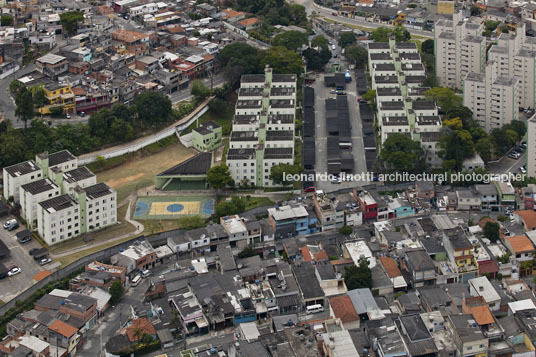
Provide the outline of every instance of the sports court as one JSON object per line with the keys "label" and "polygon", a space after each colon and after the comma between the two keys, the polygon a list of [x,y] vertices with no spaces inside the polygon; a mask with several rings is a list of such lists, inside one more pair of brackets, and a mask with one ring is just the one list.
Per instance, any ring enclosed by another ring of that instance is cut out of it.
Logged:
{"label": "sports court", "polygon": [[196,215],[207,217],[214,213],[214,199],[203,197],[165,196],[147,196],[138,198],[133,218],[136,219],[176,219],[183,216]]}

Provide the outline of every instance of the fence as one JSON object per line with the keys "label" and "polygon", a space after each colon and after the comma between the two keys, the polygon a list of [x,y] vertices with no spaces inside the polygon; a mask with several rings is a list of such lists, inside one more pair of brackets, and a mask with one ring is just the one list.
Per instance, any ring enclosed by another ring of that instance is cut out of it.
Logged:
{"label": "fence", "polygon": [[174,124],[159,132],[153,135],[135,140],[134,142],[120,146],[116,148],[112,148],[86,154],[79,157],[78,160],[79,165],[85,165],[94,162],[98,156],[107,159],[119,156],[137,151],[147,146],[159,141],[185,129],[201,116],[207,112],[209,103],[214,97],[210,97],[186,117],[178,121],[178,123]]}
{"label": "fence", "polygon": [[138,237],[94,253],[84,257],[53,273],[35,284],[4,305],[0,307],[0,315],[6,314],[8,310],[16,306],[16,301],[23,301],[30,297],[39,290],[44,287],[49,283],[63,279],[67,277],[72,273],[80,269],[89,263],[96,260],[101,261],[109,259],[113,255],[117,253],[122,249],[126,249],[136,241],[142,239],[146,239],[154,246],[165,244],[168,237],[176,236],[185,231],[182,230],[174,230],[155,234],[147,237]]}

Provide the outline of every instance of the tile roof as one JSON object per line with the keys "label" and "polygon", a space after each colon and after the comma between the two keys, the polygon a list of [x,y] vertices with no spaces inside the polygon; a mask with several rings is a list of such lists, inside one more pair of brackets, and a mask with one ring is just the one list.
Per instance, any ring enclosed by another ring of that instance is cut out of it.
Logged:
{"label": "tile roof", "polygon": [[532,210],[523,210],[521,211],[515,211],[514,214],[521,216],[528,230],[532,230],[536,228],[536,212]]}
{"label": "tile roof", "polygon": [[390,278],[394,278],[402,275],[400,270],[396,262],[393,258],[389,257],[379,257],[380,262],[387,274]]}
{"label": "tile roof", "polygon": [[351,298],[347,295],[342,295],[344,296],[339,296],[330,298],[329,301],[331,307],[334,313],[335,317],[339,318],[342,323],[350,323],[359,320],[359,316],[356,311],[353,305]]}
{"label": "tile roof", "polygon": [[473,316],[478,325],[486,325],[494,323],[494,320],[492,315],[487,305],[480,305],[478,306],[473,306],[469,307],[470,312]]}
{"label": "tile roof", "polygon": [[37,282],[42,280],[48,276],[51,275],[51,272],[47,270],[45,270],[38,273],[31,278],[36,281],[38,281]]}
{"label": "tile roof", "polygon": [[510,237],[506,237],[505,240],[507,240],[510,244],[515,253],[529,252],[534,250],[534,247],[531,242],[529,238],[524,235],[516,235],[518,236]]}
{"label": "tile roof", "polygon": [[78,330],[74,327],[62,321],[58,320],[54,321],[49,327],[49,330],[57,332],[65,337],[69,338],[76,334]]}
{"label": "tile roof", "polygon": [[249,26],[260,22],[262,21],[256,18],[249,18],[239,21],[238,23],[244,26]]}
{"label": "tile roof", "polygon": [[[156,331],[154,327],[148,319],[144,318],[139,318],[132,321],[132,325],[126,328],[126,333],[130,341],[133,342],[143,339],[143,334],[156,335]],[[139,327],[143,332],[142,336],[135,336],[135,332]]]}

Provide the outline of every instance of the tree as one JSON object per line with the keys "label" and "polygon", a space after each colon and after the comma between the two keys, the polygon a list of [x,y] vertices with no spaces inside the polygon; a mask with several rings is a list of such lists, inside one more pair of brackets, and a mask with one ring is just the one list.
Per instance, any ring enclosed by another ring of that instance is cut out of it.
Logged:
{"label": "tree", "polygon": [[462,98],[454,93],[455,92],[448,88],[439,87],[435,87],[430,89],[425,92],[425,96],[430,100],[434,100],[441,108],[445,113],[452,109],[456,107],[460,107],[462,104]]}
{"label": "tree", "polygon": [[246,247],[241,251],[239,252],[238,257],[238,258],[242,259],[252,257],[256,255],[258,255],[257,254],[254,249],[253,249],[250,247]]}
{"label": "tree", "polygon": [[362,98],[368,102],[375,111],[376,109],[376,90],[369,89],[366,93],[362,95]]}
{"label": "tree", "polygon": [[156,124],[168,122],[171,117],[172,111],[172,107],[170,99],[166,96],[159,92],[151,90],[141,94],[136,97],[134,103],[135,109],[137,113],[138,119],[145,123]]}
{"label": "tree", "polygon": [[13,17],[9,15],[5,14],[6,15],[1,15],[0,20],[0,25],[3,26],[12,26],[13,24]]}
{"label": "tree", "polygon": [[421,50],[423,53],[427,53],[433,55],[434,53],[434,40],[432,39],[428,39],[424,41],[421,46]]}
{"label": "tree", "polygon": [[494,222],[487,222],[484,226],[483,231],[483,235],[487,238],[492,242],[496,242],[500,237],[500,226],[498,223]]}
{"label": "tree", "polygon": [[133,336],[136,341],[141,340],[143,338],[144,332],[142,328],[138,327],[136,327],[133,332]]}
{"label": "tree", "polygon": [[514,120],[510,123],[506,125],[508,129],[511,129],[517,133],[518,139],[523,138],[526,133],[526,127],[525,123],[519,120]]}
{"label": "tree", "polygon": [[224,47],[219,53],[217,57],[221,64],[222,68],[224,68],[224,73],[232,88],[234,88],[239,84],[241,76],[244,74],[259,73],[261,69],[259,65],[259,51],[255,48],[243,42],[236,42]]}
{"label": "tree", "polygon": [[299,31],[287,31],[274,37],[272,41],[272,46],[283,46],[289,50],[296,51],[308,43],[307,34]]}
{"label": "tree", "polygon": [[246,203],[245,199],[237,196],[233,196],[230,200],[222,201],[217,204],[216,209],[216,214],[218,217],[229,216],[242,213],[245,211]]}
{"label": "tree", "polygon": [[68,33],[66,34],[72,35],[76,33],[77,29],[78,23],[83,21],[84,17],[83,18],[83,13],[80,11],[69,11],[61,14],[60,15],[60,20],[63,30],[64,30]]}
{"label": "tree", "polygon": [[9,87],[12,94],[16,96],[16,95],[21,88],[25,87],[25,85],[21,82],[20,81],[15,79],[16,80],[11,81]]}
{"label": "tree", "polygon": [[207,171],[207,183],[213,188],[219,190],[224,188],[232,182],[233,182],[229,169],[226,165],[217,165],[219,166],[214,166]]}
{"label": "tree", "polygon": [[367,258],[361,257],[359,260],[359,265],[357,266],[354,265],[349,267],[345,267],[344,278],[345,283],[349,291],[350,290],[364,288],[372,288],[372,275],[371,271],[369,267],[369,262]]}
{"label": "tree", "polygon": [[302,52],[302,56],[303,56],[306,62],[307,66],[309,70],[320,70],[324,68],[324,67],[329,61],[331,57],[331,51],[328,49],[323,49],[319,52],[313,48],[308,48]]}
{"label": "tree", "polygon": [[358,45],[349,45],[349,46],[345,48],[345,51],[344,56],[356,66],[357,68],[365,66],[368,60],[368,53],[367,49],[362,46]]}
{"label": "tree", "polygon": [[270,179],[276,184],[287,186],[292,184],[297,180],[293,180],[291,177],[295,175],[299,175],[303,170],[301,166],[299,165],[282,164],[278,164],[271,167],[270,175]]}
{"label": "tree", "polygon": [[34,88],[33,93],[33,101],[35,108],[39,108],[47,104],[48,100],[44,91],[42,88]]}
{"label": "tree", "polygon": [[209,96],[211,93],[210,89],[200,80],[195,80],[192,82],[191,89],[191,94],[198,99],[202,100]]}
{"label": "tree", "polygon": [[353,228],[350,226],[344,226],[339,229],[339,233],[346,236],[350,235],[353,231]]}
{"label": "tree", "polygon": [[406,42],[411,39],[411,35],[408,30],[401,26],[397,26],[393,29],[382,27],[380,27],[371,32],[369,38],[377,42],[389,42],[389,37],[394,36],[396,42]]}
{"label": "tree", "polygon": [[493,146],[493,142],[491,138],[489,137],[485,137],[478,139],[478,140],[475,145],[475,150],[486,163],[490,160],[492,156]]}
{"label": "tree", "polygon": [[480,15],[482,11],[478,6],[472,5],[470,9],[471,16],[476,16]]}
{"label": "tree", "polygon": [[30,91],[24,87],[17,92],[16,100],[15,98],[16,106],[15,115],[24,122],[24,127],[26,131],[27,128],[27,122],[33,119],[35,115],[34,108],[33,97],[31,91]]}
{"label": "tree", "polygon": [[339,46],[343,47],[341,48],[346,48],[347,46],[352,45],[356,43],[356,39],[355,35],[351,32],[343,32],[339,37],[338,42]]}
{"label": "tree", "polygon": [[146,344],[150,344],[152,341],[153,343],[154,337],[146,333],[143,334],[142,343]]}
{"label": "tree", "polygon": [[178,226],[180,229],[191,230],[201,228],[206,226],[206,220],[199,216],[185,216],[187,217],[182,217],[178,219]]}
{"label": "tree", "polygon": [[121,299],[124,293],[124,287],[121,281],[119,280],[114,280],[110,287],[109,292],[111,296],[111,303],[113,304],[117,304]]}
{"label": "tree", "polygon": [[450,170],[461,171],[463,160],[472,156],[475,151],[473,140],[470,132],[464,129],[461,120],[458,118],[449,119],[444,121],[444,134],[441,138],[439,143],[441,148],[440,155],[444,160],[443,165],[444,169],[448,171]]}
{"label": "tree", "polygon": [[296,52],[289,50],[284,47],[279,46],[275,46],[266,50],[261,53],[261,68],[265,68],[267,65],[273,69],[274,73],[291,74],[295,74],[298,76],[302,73],[303,67],[303,62],[301,57]]}
{"label": "tree", "polygon": [[416,173],[424,170],[424,152],[419,142],[415,141],[403,134],[396,133],[389,136],[382,146],[381,156],[387,167],[394,172],[403,172]]}
{"label": "tree", "polygon": [[322,35],[316,35],[311,41],[310,47],[320,50],[323,49],[329,49],[329,42],[327,38]]}

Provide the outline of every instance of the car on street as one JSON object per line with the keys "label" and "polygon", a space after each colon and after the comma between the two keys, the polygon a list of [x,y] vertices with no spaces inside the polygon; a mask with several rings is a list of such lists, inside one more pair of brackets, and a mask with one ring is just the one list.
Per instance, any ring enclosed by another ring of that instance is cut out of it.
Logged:
{"label": "car on street", "polygon": [[514,151],[512,152],[509,154],[508,153],[508,157],[514,159],[518,159],[521,155],[518,153]]}
{"label": "car on street", "polygon": [[33,255],[35,252],[39,250],[39,248],[33,248],[29,250],[29,255]]}
{"label": "car on street", "polygon": [[528,142],[524,141],[519,145],[525,149],[527,148],[527,143]]}
{"label": "car on street", "polygon": [[44,258],[40,260],[39,263],[42,266],[47,264],[51,262],[52,260],[49,258]]}
{"label": "car on street", "polygon": [[9,270],[7,274],[8,274],[9,277],[16,275],[20,273],[21,273],[21,269],[20,268],[16,266],[11,266]]}
{"label": "car on street", "polygon": [[311,186],[306,188],[305,187],[304,192],[315,192],[315,187],[313,186]]}
{"label": "car on street", "polygon": [[337,92],[337,90],[333,89],[331,91],[330,89],[330,94],[336,94]]}
{"label": "car on street", "polygon": [[71,119],[71,115],[70,114],[66,114],[66,118],[69,119]]}
{"label": "car on street", "polygon": [[519,169],[519,170],[522,174],[526,174],[527,172],[526,168],[523,166],[522,165]]}

